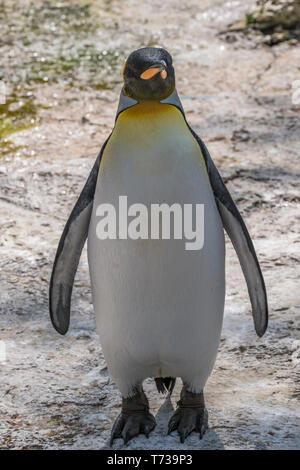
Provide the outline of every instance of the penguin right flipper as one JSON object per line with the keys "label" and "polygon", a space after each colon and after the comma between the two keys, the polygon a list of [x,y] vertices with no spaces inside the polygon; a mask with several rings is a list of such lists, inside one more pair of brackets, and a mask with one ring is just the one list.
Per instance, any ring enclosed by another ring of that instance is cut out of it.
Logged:
{"label": "penguin right flipper", "polygon": [[216,167],[204,143],[191,128],[190,129],[201,149],[206,165],[210,182],[224,227],[231,240],[239,259],[247,285],[252,308],[252,313],[256,332],[258,336],[262,337],[267,328],[268,322],[268,307],[266,290],[264,280],[252,241],[244,221],[231,196]]}
{"label": "penguin right flipper", "polygon": [[64,228],[58,247],[54,263],[50,282],[49,299],[49,307],[51,320],[54,327],[60,334],[64,335],[68,330],[70,318],[70,313],[71,297],[74,279],[83,247],[87,237],[93,205],[93,201],[101,158],[108,139],[107,139],[102,148],[98,156],[82,191],[74,207]]}

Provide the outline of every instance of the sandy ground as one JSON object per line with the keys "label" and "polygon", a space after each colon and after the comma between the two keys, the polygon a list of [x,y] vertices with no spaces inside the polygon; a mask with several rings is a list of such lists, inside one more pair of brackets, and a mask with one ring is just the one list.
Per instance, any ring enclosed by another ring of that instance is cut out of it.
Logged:
{"label": "sandy ground", "polygon": [[[99,2],[93,2],[93,8],[103,13],[104,26],[91,33],[99,47],[114,45],[127,53],[134,48],[147,44],[164,45],[174,57],[178,88],[189,122],[207,144],[244,217],[252,235],[265,278],[269,300],[270,318],[268,332],[259,340],[254,332],[247,290],[235,253],[227,239],[227,291],[224,326],[217,362],[205,389],[206,401],[209,413],[209,429],[201,442],[194,434],[181,445],[177,433],[166,436],[167,424],[180,392],[179,380],[171,400],[158,395],[153,380],[147,380],[144,386],[158,425],[148,439],[140,435],[124,447],[122,439],[115,441],[115,449],[300,449],[300,378],[299,209],[300,105],[292,104],[292,82],[300,78],[300,48],[286,43],[271,48],[244,42],[242,35],[230,42],[218,34],[230,22],[241,17],[255,2],[221,1],[188,2],[167,0],[142,3],[136,0],[127,0],[125,9],[123,2]],[[48,314],[48,283],[57,244],[66,219],[86,179],[97,153],[113,125],[120,87],[117,77],[115,85],[106,90],[62,86],[59,82],[36,86],[35,92],[39,102],[48,106],[39,110],[39,123],[35,127],[14,134],[13,142],[27,150],[26,157],[19,151],[0,160],[1,258],[0,339],[6,343],[7,360],[0,363],[0,449],[106,449],[111,427],[120,410],[120,394],[108,374],[95,328],[86,255],[84,251],[76,278],[73,296],[71,326],[66,338],[59,336],[52,328]],[[12,46],[3,42],[1,50]],[[17,40],[13,45],[18,52]]]}

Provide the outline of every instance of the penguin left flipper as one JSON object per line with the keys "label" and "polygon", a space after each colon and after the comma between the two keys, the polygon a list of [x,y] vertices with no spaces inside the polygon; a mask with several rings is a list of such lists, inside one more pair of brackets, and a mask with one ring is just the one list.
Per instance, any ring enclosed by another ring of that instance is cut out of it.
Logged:
{"label": "penguin left flipper", "polygon": [[268,323],[268,307],[266,290],[264,280],[252,241],[244,221],[231,196],[216,167],[205,145],[195,132],[190,128],[201,149],[206,165],[210,182],[224,227],[234,247],[240,262],[247,285],[252,308],[252,312],[256,333],[260,338],[265,333]]}
{"label": "penguin left flipper", "polygon": [[49,307],[51,320],[54,327],[60,334],[64,335],[68,330],[70,319],[70,313],[71,297],[74,279],[83,247],[87,237],[92,210],[95,191],[100,163],[104,149],[108,140],[107,139],[99,153],[84,187],[71,213],[63,231],[58,247],[54,263],[50,282],[49,297]]}

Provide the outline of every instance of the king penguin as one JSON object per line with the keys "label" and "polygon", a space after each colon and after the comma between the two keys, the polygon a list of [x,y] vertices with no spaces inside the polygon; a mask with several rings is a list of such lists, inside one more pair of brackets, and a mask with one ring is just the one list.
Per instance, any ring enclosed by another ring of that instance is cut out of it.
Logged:
{"label": "king penguin", "polygon": [[[69,326],[72,286],[83,246],[88,237],[88,256],[94,309],[103,352],[109,371],[122,394],[122,410],[114,424],[111,435],[111,445],[115,438],[122,437],[125,442],[141,433],[148,435],[156,425],[142,386],[144,378],[155,377],[158,391],[171,390],[177,377],[181,378],[183,385],[177,407],[169,422],[169,433],[177,429],[182,443],[192,431],[198,432],[201,439],[208,426],[208,414],[205,406],[203,390],[214,365],[220,340],[224,308],[225,288],[225,260],[224,227],[232,242],[240,262],[248,288],[256,333],[261,337],[267,328],[268,310],[265,284],[252,242],[244,222],[205,145],[188,124],[175,87],[175,76],[171,55],[162,48],[145,47],[130,53],[123,69],[123,84],[114,128],[101,150],[63,231],[56,254],[50,284],[50,315],[54,328],[64,336]],[[153,204],[202,204],[204,208],[204,243],[202,249],[190,251],[185,249],[184,240],[118,237],[101,239],[97,236],[98,208],[101,204],[110,204],[116,207],[120,195],[126,195],[128,204],[142,203],[148,208]]]}

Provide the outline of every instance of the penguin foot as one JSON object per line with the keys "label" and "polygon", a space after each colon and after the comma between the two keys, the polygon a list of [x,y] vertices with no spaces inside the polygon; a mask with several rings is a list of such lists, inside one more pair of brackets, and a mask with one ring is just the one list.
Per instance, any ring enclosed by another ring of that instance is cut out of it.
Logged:
{"label": "penguin foot", "polygon": [[156,425],[155,417],[149,412],[149,406],[147,398],[142,389],[143,388],[139,388],[136,394],[129,398],[123,398],[122,403],[122,410],[115,422],[112,429],[110,441],[110,445],[111,447],[115,438],[123,438],[125,444],[131,439],[141,434],[145,434],[147,438]]}
{"label": "penguin foot", "polygon": [[143,412],[121,413],[118,417],[115,422],[112,430],[110,442],[111,447],[115,438],[123,438],[125,444],[131,439],[141,434],[145,434],[147,438],[156,425],[155,417],[148,411]]}
{"label": "penguin foot", "polygon": [[181,443],[184,443],[186,437],[194,431],[199,432],[199,437],[201,440],[208,427],[208,413],[205,407],[203,392],[199,393],[188,392],[184,386],[181,393],[181,398],[177,403],[178,406],[175,412],[171,418],[168,425],[168,434],[177,429]]}

